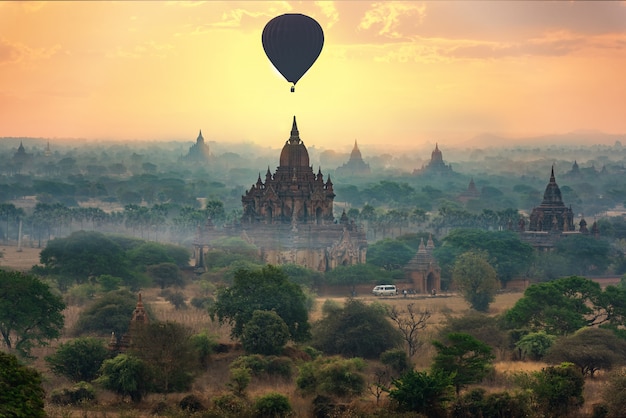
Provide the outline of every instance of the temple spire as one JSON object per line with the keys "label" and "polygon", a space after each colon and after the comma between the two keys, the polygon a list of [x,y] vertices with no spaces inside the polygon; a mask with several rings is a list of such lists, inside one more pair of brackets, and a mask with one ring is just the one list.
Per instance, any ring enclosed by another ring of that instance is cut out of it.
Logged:
{"label": "temple spire", "polygon": [[291,134],[289,141],[291,143],[296,143],[300,142],[299,133],[296,121],[296,117],[294,114],[293,120]]}
{"label": "temple spire", "polygon": [[554,165],[552,165],[551,172],[550,183],[555,183],[556,181],[555,182],[554,169]]}

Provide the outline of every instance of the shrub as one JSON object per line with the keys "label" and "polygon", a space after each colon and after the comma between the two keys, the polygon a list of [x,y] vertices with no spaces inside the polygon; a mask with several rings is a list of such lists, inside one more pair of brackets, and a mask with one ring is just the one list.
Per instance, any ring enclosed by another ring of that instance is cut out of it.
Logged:
{"label": "shrub", "polygon": [[0,417],[23,417],[34,418],[45,417],[44,404],[44,392],[41,381],[41,375],[35,369],[22,365],[14,355],[4,353],[0,351]]}
{"label": "shrub", "polygon": [[244,367],[237,368],[230,368],[230,380],[227,385],[233,392],[237,396],[243,397],[246,390],[251,380],[251,375],[250,370]]}
{"label": "shrub", "polygon": [[181,292],[176,292],[174,293],[170,293],[166,298],[167,301],[173,305],[176,310],[185,309],[187,308],[186,299],[183,293]]}
{"label": "shrub", "polygon": [[292,412],[292,408],[287,397],[278,393],[269,393],[258,398],[254,405],[255,416],[261,418],[280,418],[289,416]]}
{"label": "shrub", "polygon": [[289,328],[283,319],[274,311],[264,311],[258,310],[253,312],[252,317],[244,326],[241,341],[244,349],[249,353],[255,353],[269,355],[280,353],[290,337]]}
{"label": "shrub", "polygon": [[271,357],[267,359],[266,373],[270,375],[274,375],[289,379],[293,376],[294,368],[293,362],[290,358],[286,357]]}
{"label": "shrub", "polygon": [[71,387],[53,391],[50,397],[50,402],[56,405],[77,405],[89,402],[95,401],[96,398],[93,386],[86,382],[79,382]]}
{"label": "shrub", "polygon": [[381,363],[385,365],[390,367],[393,371],[399,374],[403,373],[410,368],[410,365],[407,354],[404,350],[400,349],[393,349],[385,351],[381,354],[380,359]]}
{"label": "shrub", "polygon": [[608,410],[608,416],[614,417],[623,416],[626,414],[626,370],[621,370],[623,371],[613,373],[609,376],[608,383],[602,392],[602,399]]}
{"label": "shrub", "polygon": [[457,399],[452,406],[452,415],[456,418],[493,417],[522,418],[532,416],[529,399],[524,393],[511,396],[508,392],[492,393],[487,395],[485,389],[481,388],[477,388],[472,390],[460,398]]}
{"label": "shrub", "polygon": [[520,351],[522,358],[526,357],[535,361],[542,359],[546,354],[555,341],[556,337],[548,334],[543,331],[532,332],[524,336],[515,344],[516,348]]}
{"label": "shrub", "polygon": [[80,315],[74,330],[75,335],[94,333],[101,336],[109,336],[113,331],[118,338],[127,332],[132,314],[137,303],[137,297],[132,293],[126,290],[119,290],[121,291],[110,292],[103,295],[88,306]]}
{"label": "shrub", "polygon": [[296,381],[297,387],[305,393],[316,393],[325,395],[342,397],[359,395],[363,393],[365,389],[365,378],[362,372],[365,367],[365,362],[359,358],[344,359],[337,357],[331,358],[319,358],[311,362],[303,364],[300,368],[298,377]]}
{"label": "shrub", "polygon": [[179,407],[184,411],[188,413],[193,413],[206,410],[206,409],[201,400],[197,396],[193,394],[189,394],[182,399],[179,403]]}
{"label": "shrub", "polygon": [[244,416],[248,408],[248,404],[242,398],[232,394],[227,394],[215,397],[212,401],[215,409],[217,409],[221,414],[221,416]]}
{"label": "shrub", "polygon": [[197,309],[204,310],[202,311],[207,310],[214,304],[214,300],[213,298],[209,296],[204,296],[206,297],[193,297],[190,302],[191,306],[192,306]]}
{"label": "shrub", "polygon": [[395,347],[401,342],[400,332],[388,321],[385,309],[375,305],[367,305],[361,301],[355,300],[349,300],[341,310],[332,310],[321,320],[316,323],[313,328],[313,346],[327,354],[334,355],[341,355],[347,357],[360,357],[373,359],[378,358],[385,351]]}
{"label": "shrub", "polygon": [[389,391],[389,397],[396,402],[399,411],[412,411],[425,414],[429,417],[445,416],[445,411],[446,403],[453,398],[454,389],[453,382],[453,375],[440,370],[432,371],[429,375],[427,371],[421,372],[413,370],[409,370],[399,378],[392,381],[392,387]]}
{"label": "shrub", "polygon": [[103,340],[91,337],[79,338],[60,344],[55,353],[45,358],[51,370],[56,374],[65,376],[75,382],[84,381],[90,381],[96,378],[102,362],[110,356],[110,352],[105,346]]}

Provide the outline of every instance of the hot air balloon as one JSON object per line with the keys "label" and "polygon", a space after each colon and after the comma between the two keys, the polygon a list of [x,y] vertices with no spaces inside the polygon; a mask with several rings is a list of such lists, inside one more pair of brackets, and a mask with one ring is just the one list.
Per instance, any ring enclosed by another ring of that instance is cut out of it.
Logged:
{"label": "hot air balloon", "polygon": [[283,76],[286,80],[293,84],[290,91],[294,92],[296,84],[313,64],[321,52],[324,41],[323,31],[319,23],[310,17],[302,14],[284,14],[271,19],[265,26],[262,33],[262,42],[266,55],[274,66]]}

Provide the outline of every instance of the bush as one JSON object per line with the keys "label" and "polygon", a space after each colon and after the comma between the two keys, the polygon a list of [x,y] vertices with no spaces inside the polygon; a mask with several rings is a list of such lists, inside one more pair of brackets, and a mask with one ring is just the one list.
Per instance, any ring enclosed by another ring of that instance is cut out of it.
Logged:
{"label": "bush", "polygon": [[179,407],[184,411],[188,413],[193,413],[206,410],[206,409],[201,400],[197,396],[193,394],[189,394],[182,399],[179,403]]}
{"label": "bush", "polygon": [[411,367],[407,354],[404,350],[400,349],[391,349],[393,350],[388,350],[382,353],[380,357],[380,361],[385,365],[390,367],[393,371],[399,374],[403,373]]}
{"label": "bush", "polygon": [[287,379],[291,379],[293,375],[294,369],[294,363],[290,358],[286,357],[271,357],[267,359],[267,364],[266,368],[267,374],[272,375],[279,376]]}
{"label": "bush", "polygon": [[430,373],[410,370],[398,378],[392,381],[392,387],[389,391],[389,396],[396,404],[399,411],[412,411],[424,414],[429,417],[445,417],[446,403],[453,398],[454,389],[453,382],[453,375],[440,370],[433,371]]}
{"label": "bush", "polygon": [[245,368],[249,370],[253,376],[260,376],[267,371],[266,370],[268,362],[264,357],[258,354],[252,354],[254,355],[241,356],[234,360],[230,365],[230,370],[241,368]]}
{"label": "bush", "polygon": [[60,390],[56,390],[51,393],[50,402],[56,405],[78,405],[95,401],[96,398],[93,386],[86,382],[80,382],[69,388],[64,388]]}
{"label": "bush", "polygon": [[342,397],[361,395],[365,389],[365,378],[362,372],[365,368],[365,364],[363,360],[359,358],[344,359],[337,357],[332,358],[320,358],[302,365],[299,370],[299,374],[296,383],[298,388],[305,393],[314,393]]}
{"label": "bush", "polygon": [[130,320],[137,303],[137,296],[126,290],[121,290],[104,294],[88,306],[80,315],[74,330],[74,335],[87,334],[91,333],[102,336],[110,336],[112,331],[119,338],[128,331]]}
{"label": "bush", "polygon": [[608,410],[608,416],[615,417],[624,416],[626,413],[626,371],[622,370],[622,371],[613,373],[609,376],[608,383],[602,392],[602,399]]}
{"label": "bush", "polygon": [[385,351],[395,347],[402,341],[398,330],[388,321],[385,309],[375,305],[367,305],[361,301],[350,299],[342,309],[333,309],[313,326],[313,346],[327,354],[334,355],[341,355],[345,357],[360,357],[372,359],[377,359]]}
{"label": "bush", "polygon": [[4,353],[0,351],[0,417],[20,417],[37,418],[46,416],[44,409],[44,398],[45,394],[42,386],[41,375],[35,369],[22,365],[14,355]]}
{"label": "bush", "polygon": [[84,381],[90,381],[96,378],[102,362],[110,356],[110,351],[106,348],[102,339],[90,337],[79,338],[60,344],[55,353],[44,358],[51,370],[56,374],[65,376],[75,382]]}
{"label": "bush", "polygon": [[493,393],[487,395],[485,389],[481,388],[477,388],[457,399],[452,406],[452,415],[456,418],[493,417],[522,418],[532,416],[530,401],[525,394],[512,395],[507,392]]}
{"label": "bush", "polygon": [[166,299],[167,301],[173,305],[176,310],[185,309],[187,308],[186,299],[183,293],[181,292],[174,292],[176,293],[171,293],[167,294]]}
{"label": "bush", "polygon": [[252,317],[244,326],[241,340],[243,347],[247,353],[255,353],[269,355],[280,354],[283,348],[290,338],[289,328],[283,319],[275,311],[266,311],[258,310],[253,312]]}
{"label": "bush", "polygon": [[254,405],[255,416],[261,418],[280,418],[290,416],[292,412],[292,408],[287,397],[278,393],[269,393],[258,398]]}
{"label": "bush", "polygon": [[203,310],[207,310],[214,304],[214,300],[211,296],[207,296],[205,297],[193,297],[190,302],[191,306],[192,306],[197,309]]}
{"label": "bush", "polygon": [[532,332],[522,337],[514,346],[520,351],[522,359],[525,357],[534,361],[541,360],[546,354],[555,341],[556,337],[548,334],[544,331]]}
{"label": "bush", "polygon": [[248,410],[248,404],[242,398],[232,394],[227,394],[215,397],[212,401],[215,409],[222,414],[219,416],[234,416],[232,417],[244,416],[246,411]]}

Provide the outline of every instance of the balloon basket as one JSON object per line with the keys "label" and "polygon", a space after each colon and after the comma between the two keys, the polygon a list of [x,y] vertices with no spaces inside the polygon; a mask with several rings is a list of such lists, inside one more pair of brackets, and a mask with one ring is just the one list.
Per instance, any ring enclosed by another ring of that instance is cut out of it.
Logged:
{"label": "balloon basket", "polygon": [[292,93],[295,92],[295,86],[292,86],[290,90]]}

